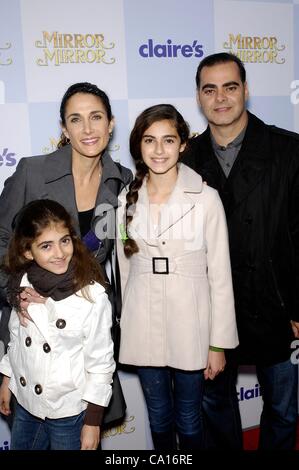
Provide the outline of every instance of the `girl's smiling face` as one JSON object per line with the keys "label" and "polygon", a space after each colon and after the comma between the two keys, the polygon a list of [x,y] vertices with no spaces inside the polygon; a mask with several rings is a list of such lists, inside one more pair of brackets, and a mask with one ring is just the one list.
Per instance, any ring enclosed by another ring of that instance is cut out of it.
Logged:
{"label": "girl's smiling face", "polygon": [[170,171],[176,171],[176,167],[180,154],[184,149],[186,144],[182,144],[176,128],[171,120],[165,119],[163,120],[154,122],[143,134],[141,144],[141,152],[143,161],[149,169],[150,172],[157,174],[164,174]]}
{"label": "girl's smiling face", "polygon": [[35,261],[39,266],[48,271],[55,274],[64,274],[67,270],[73,255],[73,243],[68,229],[64,225],[63,223],[53,223],[44,229],[31,245],[31,249],[26,251],[24,255],[27,259]]}

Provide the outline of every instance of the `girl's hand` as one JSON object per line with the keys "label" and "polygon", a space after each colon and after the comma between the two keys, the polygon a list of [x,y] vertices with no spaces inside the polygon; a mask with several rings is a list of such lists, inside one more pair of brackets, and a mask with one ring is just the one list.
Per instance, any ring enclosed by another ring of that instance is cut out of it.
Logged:
{"label": "girl's hand", "polygon": [[11,392],[8,387],[9,381],[9,377],[4,376],[3,379],[2,383],[0,387],[0,411],[3,415],[7,416],[11,414],[10,404],[11,396]]}
{"label": "girl's hand", "polygon": [[225,355],[224,351],[219,352],[209,350],[207,367],[204,371],[204,376],[206,381],[208,379],[213,380],[221,371],[222,373],[224,369],[226,364]]}
{"label": "girl's hand", "polygon": [[96,450],[98,447],[100,440],[100,427],[98,426],[83,425],[81,433],[81,450]]}
{"label": "girl's hand", "polygon": [[27,287],[20,293],[20,310],[17,312],[21,325],[26,327],[27,325],[27,321],[25,320],[29,320],[32,321],[32,320],[27,310],[28,307],[31,302],[38,303],[45,303],[46,299],[36,292],[33,288]]}

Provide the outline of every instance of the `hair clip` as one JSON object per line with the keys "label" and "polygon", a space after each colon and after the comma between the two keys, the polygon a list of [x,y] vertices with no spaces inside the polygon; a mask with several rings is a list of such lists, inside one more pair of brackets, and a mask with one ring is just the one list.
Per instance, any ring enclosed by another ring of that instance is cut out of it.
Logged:
{"label": "hair clip", "polygon": [[123,223],[119,225],[120,237],[124,245],[126,242],[129,238],[127,235],[124,224]]}

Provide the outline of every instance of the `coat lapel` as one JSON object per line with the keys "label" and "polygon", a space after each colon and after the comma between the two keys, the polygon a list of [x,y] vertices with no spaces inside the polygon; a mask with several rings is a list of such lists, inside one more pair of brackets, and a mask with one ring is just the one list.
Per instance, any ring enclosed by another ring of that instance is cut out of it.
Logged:
{"label": "coat lapel", "polygon": [[76,204],[74,184],[72,173],[72,159],[71,146],[69,144],[55,152],[46,159],[45,164],[45,186],[47,193],[47,197],[61,203],[62,200],[64,206],[71,214],[73,218],[77,232],[80,233],[79,226],[77,205]]}
{"label": "coat lapel", "polygon": [[[74,182],[72,174],[72,150],[70,144],[52,154],[46,159],[45,166],[45,188],[46,192],[44,196],[59,202],[63,201],[63,205],[71,214],[73,218],[77,232],[80,234],[78,215],[75,193]],[[96,201],[95,216],[102,214],[105,206],[105,211],[118,207],[118,199],[117,195],[120,191],[124,184],[120,170],[106,151],[102,158],[103,170],[101,183],[98,192]]]}
{"label": "coat lapel", "polygon": [[225,177],[217,158],[214,153],[211,141],[209,127],[200,137],[200,146],[197,169],[205,182],[219,191],[228,218],[239,205],[260,182],[269,166],[270,160],[266,149],[269,149],[268,139],[268,135],[261,121],[252,114],[248,112],[248,124],[240,152],[233,166],[228,178]]}
{"label": "coat lapel", "polygon": [[219,162],[214,153],[213,148],[211,143],[210,132],[208,127],[200,137],[200,147],[198,153],[196,156],[196,164],[195,171],[201,175],[203,181],[215,189],[219,190],[226,182],[226,178]]}
{"label": "coat lapel", "polygon": [[142,186],[139,191],[138,200],[133,219],[130,225],[130,232],[133,238],[140,237],[148,244],[154,246],[158,246],[158,238],[162,236],[177,223],[182,219],[194,208],[195,204],[191,194],[196,194],[202,191],[202,178],[192,170],[184,165],[180,163],[177,181],[174,189],[167,203],[163,205],[160,214],[160,223],[156,232],[153,227],[150,217],[150,212],[149,203],[146,186],[146,181],[144,181]]}
{"label": "coat lapel", "polygon": [[128,227],[129,235],[138,242],[138,239],[142,239],[146,243],[151,246],[158,246],[156,235],[150,216],[150,209],[148,196],[147,191],[146,179],[145,178],[141,187],[138,192],[138,198],[133,215],[133,218],[131,222]]}
{"label": "coat lapel", "polygon": [[177,182],[168,202],[163,207],[160,214],[160,224],[158,232],[158,237],[164,234],[172,227],[181,220],[194,208],[195,204],[194,200],[192,198],[192,194],[201,192],[202,188],[202,182],[201,178],[183,164],[182,163],[179,167]]}
{"label": "coat lapel", "polygon": [[241,202],[248,197],[249,193],[253,191],[256,186],[259,185],[269,167],[271,161],[267,151],[269,147],[268,139],[268,135],[259,124],[259,119],[249,113],[249,119],[247,129],[241,149],[234,165],[224,186],[221,194],[226,210],[228,217]]}

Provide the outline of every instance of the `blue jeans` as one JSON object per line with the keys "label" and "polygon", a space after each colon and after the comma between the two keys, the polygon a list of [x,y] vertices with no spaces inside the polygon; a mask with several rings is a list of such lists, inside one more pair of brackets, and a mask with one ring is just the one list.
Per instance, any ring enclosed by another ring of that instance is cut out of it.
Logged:
{"label": "blue jeans", "polygon": [[16,404],[15,412],[11,436],[11,450],[80,450],[81,445],[80,438],[83,421],[85,415],[85,411],[75,416],[57,419],[47,419],[43,420],[34,416],[28,412],[20,405]]}
{"label": "blue jeans", "polygon": [[155,449],[157,450],[176,449],[176,442],[175,433],[178,433],[180,445],[180,450],[196,448],[202,448],[203,442],[203,429],[201,409],[204,381],[203,371],[185,371],[163,367],[159,368],[153,367],[142,367],[137,369],[147,406],[151,430]]}
{"label": "blue jeans", "polygon": [[214,380],[206,380],[205,385],[203,399],[203,415],[205,430],[205,449],[233,449],[242,449],[243,445],[242,427],[236,385],[238,370],[236,366],[227,365],[223,372],[218,375]]}
{"label": "blue jeans", "polygon": [[287,361],[266,367],[257,366],[256,370],[262,393],[264,403],[260,423],[260,432],[259,449],[282,450],[291,450],[295,448],[298,407],[297,397],[298,391],[298,367],[287,360]]}
{"label": "blue jeans", "polygon": [[[261,388],[263,400],[263,410],[261,415],[259,449],[284,449],[289,450],[294,449],[296,437],[298,378],[298,368],[288,360],[284,362],[269,366],[256,366],[257,375]],[[203,405],[203,413],[208,439],[206,444],[208,448],[228,449],[237,449],[242,447],[242,433],[238,402],[236,391],[237,367],[228,366],[224,373],[220,374],[214,381],[208,381],[204,390]]]}

